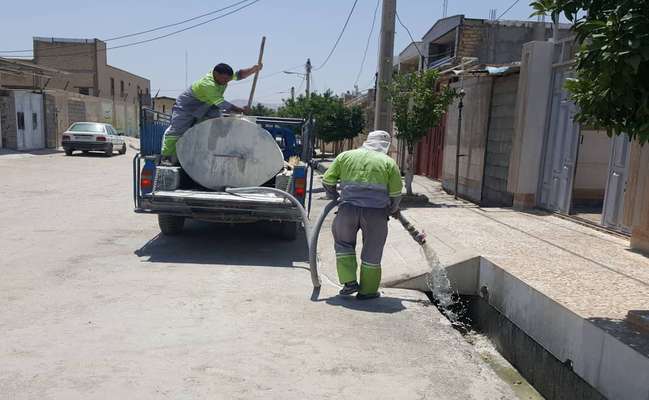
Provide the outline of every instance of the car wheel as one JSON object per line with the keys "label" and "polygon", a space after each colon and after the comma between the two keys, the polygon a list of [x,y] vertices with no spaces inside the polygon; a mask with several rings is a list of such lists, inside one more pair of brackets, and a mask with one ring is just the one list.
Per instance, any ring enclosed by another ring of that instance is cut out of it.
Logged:
{"label": "car wheel", "polygon": [[184,227],[185,217],[172,215],[158,214],[158,221],[159,227],[163,235],[172,236],[179,235],[182,231]]}
{"label": "car wheel", "polygon": [[113,154],[113,145],[111,144],[106,148],[105,152],[105,156],[107,157],[111,157]]}
{"label": "car wheel", "polygon": [[123,154],[122,155],[126,153],[127,149],[125,142],[122,146],[123,147],[119,150],[119,154]]}
{"label": "car wheel", "polygon": [[83,150],[82,153],[86,155],[90,153],[89,152],[88,150]]}
{"label": "car wheel", "polygon": [[279,237],[283,240],[289,241],[293,241],[297,239],[298,226],[298,222],[282,222],[279,228]]}
{"label": "car wheel", "polygon": [[73,153],[73,149],[65,149],[64,152],[65,150],[65,155],[67,156],[71,156]]}

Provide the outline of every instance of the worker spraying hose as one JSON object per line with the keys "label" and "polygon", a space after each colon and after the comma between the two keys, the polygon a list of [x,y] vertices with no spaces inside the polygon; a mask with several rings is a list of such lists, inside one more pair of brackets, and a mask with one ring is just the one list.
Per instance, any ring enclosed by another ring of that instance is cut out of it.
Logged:
{"label": "worker spraying hose", "polygon": [[[357,293],[357,299],[371,299],[379,296],[378,290],[381,278],[381,261],[387,237],[389,215],[398,216],[402,188],[401,175],[396,162],[387,155],[390,145],[390,135],[383,131],[374,131],[369,134],[367,139],[360,148],[342,153],[335,159],[323,177],[323,184],[329,198],[340,201],[337,214],[334,220],[332,228],[335,243],[337,275],[343,287],[340,291],[341,296]],[[357,276],[358,267],[355,249],[359,229],[363,235],[363,243],[361,255],[360,280]],[[339,183],[341,192],[337,192]]]}

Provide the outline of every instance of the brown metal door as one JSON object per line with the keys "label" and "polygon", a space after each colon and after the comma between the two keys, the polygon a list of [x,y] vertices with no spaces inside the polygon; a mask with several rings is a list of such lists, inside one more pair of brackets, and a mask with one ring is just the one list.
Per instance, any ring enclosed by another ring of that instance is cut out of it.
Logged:
{"label": "brown metal door", "polygon": [[418,144],[416,152],[416,174],[423,175],[435,179],[441,179],[443,156],[444,140],[446,117],[444,117],[438,126],[430,130],[428,134]]}

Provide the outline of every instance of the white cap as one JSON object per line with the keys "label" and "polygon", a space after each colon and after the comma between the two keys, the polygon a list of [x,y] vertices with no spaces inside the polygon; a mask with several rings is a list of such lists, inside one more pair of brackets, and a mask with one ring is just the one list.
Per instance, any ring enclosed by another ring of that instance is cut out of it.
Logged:
{"label": "white cap", "polygon": [[382,152],[386,155],[388,153],[391,141],[391,137],[389,133],[381,130],[377,130],[369,133],[367,138],[362,147],[366,149],[371,150]]}

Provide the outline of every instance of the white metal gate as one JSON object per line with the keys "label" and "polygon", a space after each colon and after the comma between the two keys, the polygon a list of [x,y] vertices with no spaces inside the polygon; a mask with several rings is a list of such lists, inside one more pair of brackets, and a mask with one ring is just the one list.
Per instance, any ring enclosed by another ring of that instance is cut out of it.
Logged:
{"label": "white metal gate", "polygon": [[629,228],[623,225],[624,196],[626,189],[630,149],[630,144],[627,134],[613,137],[609,164],[609,168],[602,214],[602,225],[614,229],[629,232]]}
{"label": "white metal gate", "polygon": [[551,96],[550,116],[547,128],[547,135],[545,143],[544,160],[542,170],[539,204],[546,209],[567,214],[571,211],[572,191],[579,145],[580,127],[578,123],[574,121],[576,110],[575,104],[569,100],[565,86],[565,82],[572,74],[570,63],[560,62],[553,67],[553,88]]}
{"label": "white metal gate", "polygon": [[17,139],[17,150],[32,150],[45,148],[45,135],[43,125],[43,99],[41,94],[27,92],[15,91],[14,96],[16,115]]}

